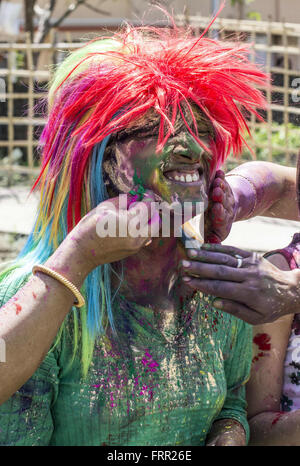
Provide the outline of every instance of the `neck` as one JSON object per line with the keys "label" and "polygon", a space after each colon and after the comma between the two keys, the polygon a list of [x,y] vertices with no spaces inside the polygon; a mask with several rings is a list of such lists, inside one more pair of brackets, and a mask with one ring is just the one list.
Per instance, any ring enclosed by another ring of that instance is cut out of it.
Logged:
{"label": "neck", "polygon": [[[153,238],[152,243],[147,247],[142,248],[138,253],[123,260],[123,280],[121,285],[120,292],[129,299],[143,305],[160,303],[167,302],[174,299],[174,295],[180,290],[180,294],[186,294],[188,290],[181,290],[182,286],[178,284],[179,268],[179,261],[185,257],[185,253],[180,238]],[[118,262],[117,268],[120,274],[120,265]],[[117,282],[112,284],[117,286]]]}

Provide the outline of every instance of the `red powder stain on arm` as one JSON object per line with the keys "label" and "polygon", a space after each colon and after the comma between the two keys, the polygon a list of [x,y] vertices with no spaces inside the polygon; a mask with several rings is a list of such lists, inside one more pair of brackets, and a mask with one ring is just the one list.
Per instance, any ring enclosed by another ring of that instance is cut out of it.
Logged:
{"label": "red powder stain on arm", "polygon": [[35,300],[37,297],[35,293],[33,292],[32,291],[32,295]]}
{"label": "red powder stain on arm", "polygon": [[261,358],[265,356],[265,353],[263,352],[258,353],[252,360],[252,363],[256,362]]}
{"label": "red powder stain on arm", "polygon": [[274,418],[271,425],[274,426],[278,421],[283,414],[285,414],[285,412],[279,412]]}
{"label": "red powder stain on arm", "polygon": [[16,306],[16,315],[17,315],[21,312],[22,308],[22,306],[20,304],[16,303],[13,304]]}
{"label": "red powder stain on arm", "polygon": [[264,333],[260,334],[258,334],[254,337],[253,342],[253,343],[257,345],[260,350],[265,351],[269,351],[271,348],[270,340],[271,340],[270,336],[268,334]]}
{"label": "red powder stain on arm", "polygon": [[271,339],[269,335],[265,333],[260,333],[262,334],[257,334],[253,339],[253,343],[257,345],[259,350],[262,350],[252,359],[252,363],[258,362],[257,361],[261,358],[265,356],[264,350],[265,351],[269,351],[271,350],[271,346],[270,341]]}

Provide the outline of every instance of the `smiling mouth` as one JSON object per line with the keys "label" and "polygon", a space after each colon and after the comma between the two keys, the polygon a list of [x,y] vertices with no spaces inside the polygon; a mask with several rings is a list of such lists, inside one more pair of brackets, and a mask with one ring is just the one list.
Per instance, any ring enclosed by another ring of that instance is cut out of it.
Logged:
{"label": "smiling mouth", "polygon": [[200,179],[199,169],[195,169],[193,170],[185,171],[175,170],[169,171],[164,173],[164,176],[169,180],[176,183],[190,184],[199,183]]}

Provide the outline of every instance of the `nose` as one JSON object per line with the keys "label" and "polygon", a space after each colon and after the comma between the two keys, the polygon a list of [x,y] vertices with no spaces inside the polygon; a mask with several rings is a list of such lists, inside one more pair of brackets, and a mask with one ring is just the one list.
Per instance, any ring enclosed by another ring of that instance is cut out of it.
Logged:
{"label": "nose", "polygon": [[174,147],[172,149],[172,157],[178,162],[188,164],[188,163],[192,164],[199,163],[204,152],[205,152],[203,148],[190,136],[192,135],[188,135],[185,137],[181,136],[172,138],[170,142]]}
{"label": "nose", "polygon": [[205,150],[201,149],[201,154],[200,152],[196,152],[189,148],[185,148],[181,146],[176,146],[172,154],[176,161],[184,163],[188,163],[192,164],[199,163],[201,159],[201,156],[204,151]]}

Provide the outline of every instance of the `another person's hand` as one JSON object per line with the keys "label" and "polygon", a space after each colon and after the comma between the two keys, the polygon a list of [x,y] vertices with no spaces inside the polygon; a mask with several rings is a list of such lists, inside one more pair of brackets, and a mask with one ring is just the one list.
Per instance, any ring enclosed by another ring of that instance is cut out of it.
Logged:
{"label": "another person's hand", "polygon": [[68,235],[68,239],[72,240],[83,266],[87,265],[90,270],[100,265],[121,260],[136,253],[143,247],[151,243],[151,235],[155,236],[159,230],[161,221],[160,220],[159,212],[155,206],[155,195],[150,191],[146,191],[143,200],[139,202],[130,202],[130,199],[134,201],[130,195],[124,196],[122,201],[119,203],[120,197],[111,198],[103,202],[85,216]]}
{"label": "another person's hand", "polygon": [[300,309],[300,270],[282,271],[268,261],[254,253],[247,252],[234,247],[210,244],[202,246],[201,250],[187,250],[188,261],[182,261],[182,267],[183,281],[193,289],[221,298],[214,301],[214,307],[231,314],[253,325],[272,322],[284,315],[298,313]]}
{"label": "another person's hand", "polygon": [[235,205],[235,200],[231,189],[225,178],[225,174],[221,169],[216,172],[215,178],[210,188],[208,209],[205,215],[205,240],[209,243],[219,243],[226,239],[230,232],[233,223],[235,219],[236,206]]}

